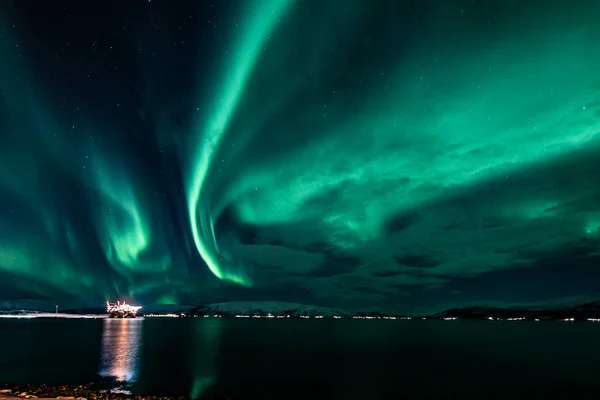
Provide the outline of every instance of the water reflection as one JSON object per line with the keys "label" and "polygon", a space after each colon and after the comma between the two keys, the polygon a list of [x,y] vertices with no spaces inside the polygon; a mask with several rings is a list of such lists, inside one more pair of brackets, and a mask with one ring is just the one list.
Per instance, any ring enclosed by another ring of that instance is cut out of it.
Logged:
{"label": "water reflection", "polygon": [[219,345],[223,330],[223,322],[221,318],[210,318],[194,325],[194,355],[191,359],[193,375],[193,380],[190,395],[192,399],[198,398],[210,387],[216,382],[216,362],[219,351]]}
{"label": "water reflection", "polygon": [[103,321],[101,364],[99,374],[100,376],[114,378],[119,381],[131,382],[136,378],[138,366],[139,350],[141,345],[142,327],[143,319],[107,319]]}

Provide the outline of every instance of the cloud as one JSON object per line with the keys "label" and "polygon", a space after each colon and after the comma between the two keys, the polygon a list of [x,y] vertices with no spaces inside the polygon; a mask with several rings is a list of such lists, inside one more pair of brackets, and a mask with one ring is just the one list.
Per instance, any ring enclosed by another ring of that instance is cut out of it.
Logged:
{"label": "cloud", "polygon": [[[293,224],[282,226],[280,230],[270,227],[271,236],[277,236],[282,247],[293,246],[293,250],[280,254],[281,276],[286,274],[288,261],[296,283],[308,282],[316,296],[327,297],[338,294],[340,298],[362,296],[364,301],[373,303],[391,301],[408,293],[417,298],[423,289],[442,297],[441,291],[447,287],[447,293],[462,292],[461,296],[468,295],[469,291],[454,289],[454,282],[464,279],[472,279],[502,270],[518,279],[520,270],[555,268],[567,273],[571,263],[589,263],[597,255],[600,235],[586,232],[586,227],[599,209],[595,200],[600,194],[597,183],[597,152],[593,149],[586,149],[548,162],[534,164],[518,172],[448,191],[444,197],[411,210],[404,220],[401,214],[391,215],[392,220],[411,221],[400,229],[387,229],[379,236],[355,243],[352,247],[339,246],[334,236],[329,242],[291,244],[297,237]],[[299,231],[312,237],[323,237],[324,225],[313,224],[313,233],[301,222]],[[302,257],[309,257],[313,262],[301,262]],[[343,258],[331,254],[347,254]]]}
{"label": "cloud", "polygon": [[394,257],[397,264],[411,268],[433,268],[440,263],[427,255],[409,254],[405,254],[403,255],[398,255]]}

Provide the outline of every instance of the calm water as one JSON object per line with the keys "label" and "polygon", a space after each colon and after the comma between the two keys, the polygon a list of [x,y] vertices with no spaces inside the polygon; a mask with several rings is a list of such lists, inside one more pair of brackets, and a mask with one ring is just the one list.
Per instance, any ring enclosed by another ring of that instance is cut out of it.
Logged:
{"label": "calm water", "polygon": [[600,394],[600,323],[559,323],[434,321],[280,320],[198,319],[80,320],[0,320],[0,381],[15,383],[84,383],[110,377],[133,382],[132,391],[143,394],[211,396],[217,394],[240,398],[314,399],[470,398],[542,398],[561,394],[569,398],[597,398]]}

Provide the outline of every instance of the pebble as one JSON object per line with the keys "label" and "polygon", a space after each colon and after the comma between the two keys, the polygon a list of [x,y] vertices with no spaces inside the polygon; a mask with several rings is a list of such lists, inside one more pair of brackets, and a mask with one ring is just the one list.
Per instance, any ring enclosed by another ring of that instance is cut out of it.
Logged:
{"label": "pebble", "polygon": [[[143,396],[133,395],[129,395],[122,393],[111,392],[111,390],[105,390],[94,388],[95,384],[89,384],[85,385],[64,385],[58,386],[36,385],[16,385],[9,389],[5,389],[7,385],[0,385],[0,400],[10,400],[8,397],[19,396],[13,400],[190,400],[189,398],[179,397]],[[72,394],[72,396],[57,396],[60,394]],[[37,395],[28,394],[27,390],[33,393]],[[78,397],[83,395],[88,397]]]}

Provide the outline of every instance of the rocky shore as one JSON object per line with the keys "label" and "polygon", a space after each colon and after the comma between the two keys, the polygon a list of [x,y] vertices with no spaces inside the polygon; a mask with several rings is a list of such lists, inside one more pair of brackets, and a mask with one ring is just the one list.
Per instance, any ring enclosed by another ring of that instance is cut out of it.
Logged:
{"label": "rocky shore", "polygon": [[49,399],[56,400],[123,400],[127,399],[138,400],[187,400],[184,398],[132,395],[103,389],[94,384],[80,385],[63,385],[59,386],[39,385],[4,385],[0,384],[0,400],[38,399],[43,400]]}

